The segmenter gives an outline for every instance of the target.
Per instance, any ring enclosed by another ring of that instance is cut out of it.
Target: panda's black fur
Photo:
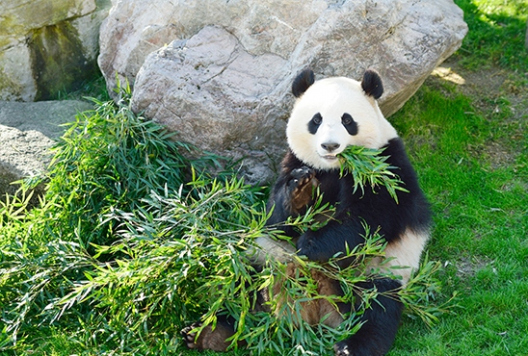
[[[378,226],[381,234],[389,242],[396,240],[408,228],[419,230],[427,229],[430,222],[428,203],[418,185],[416,174],[408,159],[401,139],[395,137],[384,148],[383,155],[389,156],[387,163],[398,168],[393,172],[398,175],[408,192],[398,192],[398,203],[391,197],[385,189],[368,189],[353,191],[354,183],[350,174],[340,178],[340,170],[318,170],[309,167],[315,179],[319,182],[318,187],[322,195],[323,203],[329,203],[335,206],[336,213],[327,225],[316,231],[309,230],[301,236],[297,236],[291,227],[284,227],[286,235],[299,238],[297,242],[297,247],[300,255],[305,255],[310,259],[316,261],[326,261],[338,252],[344,252],[346,242],[351,248],[363,242],[364,231],[362,221],[366,222],[375,232]],[[268,224],[278,224],[285,221],[292,215],[304,214],[305,210],[293,212],[288,208],[292,187],[299,178],[291,173],[307,166],[289,150],[282,162],[280,175],[272,191],[268,205],[273,211]]]
[[[410,193],[398,193],[399,204],[385,190],[377,189],[374,193],[371,189],[357,190],[354,194],[351,174],[340,178],[339,170],[313,170],[314,177],[319,183],[318,187],[323,196],[323,202],[328,202],[336,207],[336,215],[324,227],[316,231],[309,230],[300,237],[291,227],[284,227],[285,234],[297,239],[298,254],[307,256],[311,260],[324,262],[339,252],[345,252],[346,244],[351,248],[364,242],[364,234],[363,221],[375,231],[378,226],[380,234],[390,243],[399,239],[400,235],[408,228],[420,230],[427,229],[430,222],[428,205],[417,183],[416,175],[407,157],[401,140],[396,138],[390,141],[383,153],[389,157],[388,163],[399,168],[396,172]],[[398,326],[402,307],[401,303],[385,297],[379,297],[380,306],[374,302],[371,308],[362,316],[362,321],[367,321],[357,334],[336,346],[342,350],[346,345],[353,355],[381,355],[387,352],[393,342]],[[287,220],[289,216],[305,213],[303,211],[293,212],[288,208],[293,182],[292,171],[306,167],[290,150],[282,162],[282,171],[270,197],[269,207],[274,210],[267,224],[279,224]],[[380,293],[401,287],[401,281],[390,279],[373,280],[371,285],[360,286],[371,288],[373,283]]]
[[[383,86],[379,74],[367,69],[360,83],[346,78],[330,78],[320,85],[322,96],[310,89],[318,85],[311,70],[304,70],[295,79],[292,86],[292,92],[298,99],[288,123],[287,134],[290,147],[281,164],[281,171],[270,195],[268,207],[271,214],[267,224],[281,227],[296,243],[297,253],[311,260],[323,262],[340,252],[344,252],[364,242],[364,223],[368,225],[371,231],[378,231],[388,243],[385,249],[390,264],[411,267],[407,270],[399,269],[402,279],[380,278],[361,283],[358,287],[371,288],[376,287],[379,293],[398,289],[408,280],[412,268],[417,268],[421,253],[429,235],[430,215],[429,206],[419,186],[416,174],[406,154],[403,143],[392,126],[382,115],[375,101],[383,94]],[[397,331],[402,311],[402,304],[398,300],[380,295],[361,316],[362,326],[356,334],[334,346],[335,354],[341,356],[383,355],[390,349]],[[374,191],[369,187],[355,191],[352,175],[340,176],[336,154],[357,141],[361,145],[371,148],[384,148],[383,153],[408,192],[398,192],[398,203],[393,199],[385,189],[376,187]],[[312,192],[316,186],[322,195],[323,202],[332,204],[336,209],[333,217],[321,228],[315,231],[310,229],[301,235],[283,223],[290,217],[303,214],[313,202]],[[216,330],[207,327],[197,340],[189,327],[181,331],[188,348],[225,350],[228,344],[225,340],[234,334],[227,320],[219,320]],[[339,311],[324,305],[317,307],[316,316],[310,323],[323,321],[334,328],[342,321],[341,315],[358,306],[339,304]],[[342,295],[339,284],[324,278],[319,281],[321,293],[328,295]],[[313,142],[311,138],[325,134],[323,142],[317,141],[317,154],[311,153]],[[342,91],[348,91],[353,94],[348,103],[348,96],[340,96]],[[331,115],[331,125],[323,126]],[[308,97],[304,97],[309,90],[312,94]],[[290,263],[287,268],[296,268]]]
[[[318,181],[324,204],[328,202],[336,207],[335,220],[331,221],[322,229],[315,231],[310,230],[298,240],[297,246],[300,250],[299,254],[306,255],[309,259],[317,261],[325,261],[337,253],[344,250],[345,242],[351,247],[363,242],[361,235],[364,231],[361,223],[363,219],[370,227],[380,227],[380,232],[388,242],[398,238],[408,227],[419,229],[427,228],[429,224],[428,204],[418,186],[416,174],[408,159],[401,139],[395,138],[390,141],[382,154],[389,156],[387,163],[399,169],[394,171],[403,182],[409,193],[398,192],[398,203],[383,189],[369,189],[353,191],[354,183],[350,174],[340,178],[339,170],[323,170],[311,169],[314,176]],[[276,224],[286,221],[289,216],[302,214],[305,210],[293,214],[288,208],[292,186],[299,177],[293,177],[292,172],[307,166],[293,154],[290,150],[281,163],[282,171],[272,191],[268,205],[273,211],[268,224]],[[285,231],[288,236],[297,237],[293,229],[285,227]]]

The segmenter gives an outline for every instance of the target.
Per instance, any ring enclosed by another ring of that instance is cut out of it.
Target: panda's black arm
[[[309,230],[302,234],[297,242],[298,254],[305,256],[310,260],[314,261],[325,262],[340,252],[345,253],[347,248],[351,250],[360,244],[364,243],[364,229],[359,221],[353,220],[349,220],[341,222],[335,220],[329,222],[323,227],[315,231]]]

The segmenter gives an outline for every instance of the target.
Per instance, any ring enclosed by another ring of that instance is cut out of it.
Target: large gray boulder
[[[386,0],[342,1],[258,0],[234,1],[212,0],[179,1],[159,0],[116,2],[101,28],[101,51],[99,63],[110,90],[115,86],[115,78],[126,79],[134,85],[133,101],[136,110],[178,132],[181,138],[206,149],[233,157],[250,157],[244,161],[254,180],[268,179],[285,147],[284,127],[293,99],[290,93],[290,86],[295,74],[309,65],[319,78],[330,76],[344,76],[359,79],[366,68],[377,69],[384,81],[385,93],[380,102],[382,109],[387,116],[398,110],[419,87],[434,68],[458,48],[467,31],[462,12],[451,0]]]
[[[235,37],[222,28],[208,26],[187,41],[176,41],[148,56],[137,77],[133,98],[134,109],[161,123],[171,131],[177,131],[181,139],[204,149],[235,158],[254,158],[244,162],[251,165],[244,173],[254,180],[259,180],[270,173],[270,165],[264,151],[275,157],[283,152],[284,146],[284,121],[284,117],[291,103],[284,99],[290,83],[287,79],[290,75],[286,60],[277,55],[266,53],[256,57],[247,52]]]
[[[96,58],[99,47],[98,41],[100,24],[106,16],[111,4],[110,0],[2,0],[0,10],[0,100],[25,101],[43,100],[55,97],[60,93],[73,89],[85,80],[93,76],[97,72]]]
[[[12,183],[26,177],[43,173],[46,169],[51,157],[50,149],[65,130],[63,124],[75,121],[75,115],[79,112],[92,109],[93,105],[87,102],[73,100],[69,101],[56,101],[31,103],[11,102],[0,102],[0,201],[4,198],[6,193],[14,194],[18,187]]]

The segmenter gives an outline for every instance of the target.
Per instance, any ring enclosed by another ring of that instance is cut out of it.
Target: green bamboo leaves
[[[358,318],[364,309],[376,301],[377,290],[361,291],[362,307],[345,317],[343,325],[335,329],[322,325],[313,326],[303,321],[300,315],[304,303],[324,299],[330,303],[353,302],[357,297],[358,283],[371,278],[368,261],[383,256],[384,245],[377,232],[366,229],[365,243],[337,256],[324,265],[292,255],[297,267],[295,276],[288,274],[286,265],[270,258],[257,271],[250,262],[247,251],[257,247],[256,239],[261,236],[281,238],[279,229],[265,225],[268,218],[262,188],[249,186],[230,169],[217,171],[221,158],[211,155],[189,160],[185,155],[192,147],[175,141],[158,125],[132,112],[129,91],[126,87],[118,104],[97,102],[93,111],[80,114],[55,149],[55,156],[45,181],[47,192],[38,205],[29,210],[30,192],[0,203],[0,337],[0,351],[46,354],[45,345],[34,340],[50,339],[62,353],[78,353],[79,348],[92,353],[171,355],[183,351],[178,331],[192,321],[215,325],[218,315],[229,314],[236,322],[233,346],[242,340],[253,353],[291,355],[326,354],[335,342],[356,332],[359,327]],[[352,148],[344,154],[343,174],[353,174],[358,188],[389,186],[393,193],[404,188],[381,152]],[[442,313],[432,300],[439,287],[431,268],[426,268],[407,287],[393,293],[390,297],[400,297],[410,311],[429,322]],[[304,214],[286,223],[300,231],[322,227],[321,216],[331,217],[333,208],[320,199]],[[317,281],[310,276],[313,271],[339,281],[344,290],[344,296],[324,296],[317,293]],[[266,305],[278,313],[254,312],[255,298],[266,290],[269,301]],[[340,269],[338,261],[349,257],[357,263]],[[272,292],[277,282],[284,286],[280,291]],[[61,339],[70,340],[66,351]]]
[[[397,191],[408,192],[408,190],[403,187],[404,183],[400,179],[394,171],[398,169],[386,162],[389,156],[382,156],[384,149],[371,149],[361,146],[348,146],[343,152],[338,155],[341,160],[340,175],[343,176],[348,174],[352,175],[354,182],[354,193],[359,188],[364,193],[365,187],[370,187],[375,193],[375,187],[379,186],[385,188],[393,199],[398,202]]]

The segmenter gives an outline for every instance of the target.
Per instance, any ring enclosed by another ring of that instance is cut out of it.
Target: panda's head
[[[293,94],[298,98],[288,121],[286,132],[289,146],[297,158],[313,168],[325,170],[339,168],[340,163],[336,155],[342,152],[348,145],[355,145],[377,149],[387,144],[390,139],[397,137],[397,133],[390,123],[385,119],[379,108],[376,100],[383,94],[383,88],[381,79],[375,71],[369,70],[365,72],[361,82],[343,77],[334,77],[315,81],[314,74],[310,69],[306,69],[297,76],[292,85]]]

